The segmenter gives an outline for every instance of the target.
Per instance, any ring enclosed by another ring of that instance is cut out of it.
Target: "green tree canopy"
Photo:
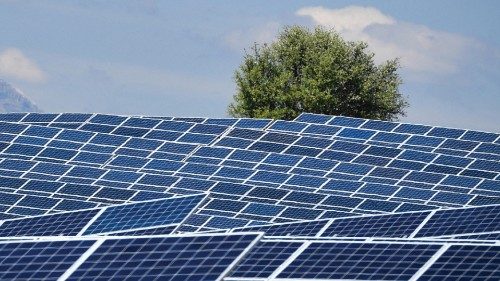
[[[277,40],[271,44],[255,45],[245,54],[243,62],[235,74],[237,89],[233,102],[228,107],[229,115],[236,117],[271,118],[291,120],[303,112],[338,115],[385,120],[395,120],[404,113],[407,103],[404,96],[398,91],[402,80],[397,72],[400,67],[397,59],[389,60],[379,65],[374,62],[374,54],[368,51],[367,43],[345,41],[337,32],[317,27],[313,31],[299,26],[292,26],[284,29],[278,36]]]

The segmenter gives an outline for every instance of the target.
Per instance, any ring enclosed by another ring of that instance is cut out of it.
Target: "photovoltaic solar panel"
[[[83,234],[88,235],[96,233],[103,233],[123,230],[128,229],[139,228],[158,225],[175,224],[182,222],[205,197],[204,193],[203,195],[199,195],[189,196],[156,201],[108,207],[86,230]]]
[[[0,237],[29,236],[73,236],[78,234],[81,230],[86,225],[96,216],[100,209],[94,209],[92,210],[80,211],[68,213],[64,213],[42,216],[4,221],[0,226]]]
[[[416,235],[416,237],[424,237],[450,235],[469,233],[475,233],[496,231],[500,231],[500,218],[499,214],[500,210],[500,205],[495,205],[497,206],[460,209],[445,210],[435,213]]]
[[[452,245],[423,273],[419,280],[498,280],[500,277],[500,253],[495,246],[458,245]]]
[[[0,221],[0,236],[12,243],[30,239],[23,236],[74,235],[99,235],[99,238],[73,239],[90,243],[73,262],[62,262],[64,270],[54,271],[54,276],[72,280],[104,278],[114,280],[156,278],[164,280],[220,280],[224,275],[226,281],[294,279],[407,280],[433,280],[498,279],[497,246],[491,240],[497,239],[500,198],[500,134],[469,130],[337,116],[303,114],[292,121],[242,118],[194,118],[123,116],[79,113],[49,114],[14,114],[0,114],[0,219],[25,216],[29,218]],[[164,234],[215,230],[226,234],[207,234],[200,236],[164,236]],[[47,238],[38,242],[67,242],[68,238]],[[33,268],[46,266],[38,261],[25,274],[33,279]],[[247,231],[261,231],[265,238],[257,242],[257,235]],[[61,213],[57,212],[93,208],[95,209]],[[19,266],[11,274],[19,274]]]
[[[88,240],[74,241],[55,241],[33,242],[0,242],[0,280],[56,280],[64,274],[92,245],[96,241]]]
[[[110,280],[149,280],[153,279],[164,280],[220,280],[224,274],[256,240],[258,236],[253,234],[200,236],[184,237],[155,237],[145,238],[107,239],[69,276],[68,280],[88,280],[93,279],[97,276],[106,278]]]
[[[396,244],[369,244],[347,243],[312,243],[285,268],[277,277],[282,278],[338,279],[363,280],[409,280],[439,249],[440,245]]]

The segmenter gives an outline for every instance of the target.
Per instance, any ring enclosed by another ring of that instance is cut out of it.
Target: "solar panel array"
[[[165,280],[294,280],[298,279],[401,280],[499,280],[500,268],[497,242],[500,231],[500,134],[478,131],[304,113],[292,121],[242,118],[186,118],[130,116],[72,113],[55,114],[35,113],[0,114],[0,249],[2,257],[13,257],[0,266],[7,279],[138,280],[149,278]],[[16,259],[22,260],[17,267],[11,262]],[[65,247],[74,251],[61,251]]]

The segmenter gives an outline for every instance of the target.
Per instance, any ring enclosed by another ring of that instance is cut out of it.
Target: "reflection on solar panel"
[[[63,235],[68,236],[82,235],[101,234],[114,231],[129,231],[146,227],[176,225],[180,223],[188,217],[204,199],[206,195],[201,194],[142,202],[101,208],[70,212],[18,219],[4,221],[0,226],[0,237],[31,236],[59,236]]]
[[[78,113],[0,113],[0,254],[0,279],[123,280],[128,279],[260,281],[293,279],[406,280],[499,280],[497,235],[500,229],[500,134],[460,129],[304,113],[292,121],[242,118],[191,118],[130,116]],[[202,236],[189,233],[206,232]],[[61,248],[71,249],[67,255]]]

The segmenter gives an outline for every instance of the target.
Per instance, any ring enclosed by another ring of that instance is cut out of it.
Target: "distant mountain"
[[[22,92],[3,80],[0,79],[0,113],[15,112],[41,112],[41,110],[31,101],[25,96]]]

